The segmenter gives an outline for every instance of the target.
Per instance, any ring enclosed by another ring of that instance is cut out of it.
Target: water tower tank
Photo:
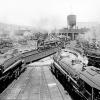
[[[75,26],[76,26],[76,15],[68,15],[67,18],[67,22],[69,27],[72,28]]]

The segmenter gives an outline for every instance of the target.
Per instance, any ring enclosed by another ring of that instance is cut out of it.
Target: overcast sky
[[[48,23],[52,25],[52,24],[56,27],[57,23],[59,25],[66,25],[66,18],[68,14],[76,14],[77,16],[77,21],[80,22],[86,22],[95,21],[100,22],[100,0],[0,0],[0,21],[3,22],[14,24],[27,25],[31,25],[35,26],[36,25],[41,25],[39,26],[40,28],[42,24],[44,24]]]

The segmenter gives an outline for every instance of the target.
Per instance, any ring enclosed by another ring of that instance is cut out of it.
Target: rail
[[[3,72],[5,70],[13,64],[19,60],[21,60],[25,63],[23,64],[27,64],[35,61],[43,58],[53,54],[57,52],[59,49],[59,47],[56,47],[48,49],[40,51],[39,52],[36,48],[36,50],[32,50],[24,53],[19,54],[10,58],[11,59],[8,59],[5,61],[4,62],[1,66],[3,67]]]
[[[26,64],[32,62],[43,58],[53,54],[57,52],[59,49],[59,47],[56,47],[49,49],[37,52],[38,53],[31,54],[24,56],[22,53],[22,59],[24,60],[24,64],[25,62]]]

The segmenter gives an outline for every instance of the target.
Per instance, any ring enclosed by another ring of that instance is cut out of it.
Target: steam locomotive
[[[91,65],[94,66],[98,68],[100,68],[100,50],[93,50],[95,49],[91,50],[93,49],[87,49],[89,50],[85,50],[85,53],[89,60],[89,64],[87,65]]]
[[[84,57],[85,56],[80,56],[79,58],[79,54],[76,52],[68,50],[63,50],[61,51],[56,53],[53,57],[54,62],[51,65],[51,70],[54,75],[59,79],[60,79],[65,88],[66,89],[70,91],[73,91],[79,95],[82,99],[89,100],[100,100],[100,69],[97,68],[93,66],[87,66],[88,60],[87,62],[88,58],[85,62]]]
[[[46,41],[42,40],[39,40],[37,43],[37,47],[38,51],[44,50],[52,48],[59,46],[61,47],[62,46],[62,42],[58,40],[50,40]]]
[[[1,59],[3,60],[1,64],[0,62],[0,92],[2,92],[3,88],[4,90],[7,85],[8,84],[14,79],[18,79],[17,78],[24,70],[23,61],[24,60],[20,59],[20,54],[19,56],[15,56],[8,58]]]
[[[36,50],[32,50],[30,51],[18,52],[17,54],[13,54],[12,56],[12,54],[8,56],[0,58],[1,62],[0,60],[0,89],[1,91],[0,92],[2,92],[3,88],[4,90],[7,85],[8,84],[12,81],[14,80],[12,79],[17,79],[20,75],[21,73],[25,71],[26,67],[26,63],[27,64],[35,60],[36,59],[40,58],[38,57],[33,57],[37,55],[34,54],[38,54],[38,51]]]

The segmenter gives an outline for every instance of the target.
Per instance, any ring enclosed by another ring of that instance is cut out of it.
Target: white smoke
[[[32,26],[34,26],[34,28],[36,28],[38,30],[45,30],[50,32],[51,31],[55,29],[59,29],[63,27],[64,26],[63,22],[59,17],[55,16],[46,16],[42,17],[39,19],[35,21],[33,21]],[[65,23],[66,25],[66,22]]]
[[[86,40],[91,41],[93,39],[100,40],[100,25],[94,27],[90,27],[89,30],[90,31],[84,32],[86,33],[80,36],[81,37]]]

